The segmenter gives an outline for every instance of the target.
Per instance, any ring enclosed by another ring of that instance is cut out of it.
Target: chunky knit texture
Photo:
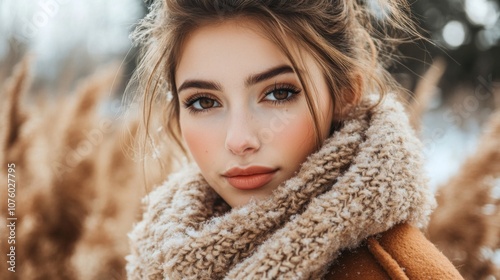
[[[281,184],[269,198],[252,201],[243,207],[230,209],[206,182],[194,164],[187,165],[179,172],[170,176],[167,182],[150,193],[144,200],[146,208],[142,221],[138,223],[130,234],[132,252],[127,258],[127,270],[129,279],[320,279],[342,249],[356,247],[369,236],[386,231],[398,223],[405,222],[421,227],[425,226],[435,202],[422,174],[421,146],[410,127],[402,106],[388,95],[381,104],[371,109],[376,100],[367,98],[351,115],[340,130],[333,133],[318,151],[309,156],[295,176]]]

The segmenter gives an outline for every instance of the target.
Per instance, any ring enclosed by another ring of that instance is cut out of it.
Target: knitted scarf
[[[243,207],[230,209],[205,181],[195,165],[187,165],[179,172],[170,176],[165,184],[157,188],[144,199],[146,209],[142,221],[138,223],[130,234],[132,254],[127,257],[127,272],[130,279],[320,279],[342,250],[359,246],[367,237],[386,231],[398,223],[407,222],[419,227],[424,227],[435,202],[422,174],[421,146],[410,127],[402,106],[394,98],[387,96],[382,103],[372,109],[375,100],[367,98],[351,115],[341,128],[332,134],[318,151],[308,157],[294,177],[282,183],[269,198],[251,201]]]

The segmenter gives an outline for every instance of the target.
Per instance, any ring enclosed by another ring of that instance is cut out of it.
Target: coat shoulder
[[[363,246],[350,251],[346,251],[341,254],[336,262],[331,266],[330,271],[325,279],[361,279],[368,280],[391,279],[463,279],[457,270],[453,265],[424,235],[419,229],[407,224],[400,224],[387,231],[375,237],[371,237],[367,239]]]

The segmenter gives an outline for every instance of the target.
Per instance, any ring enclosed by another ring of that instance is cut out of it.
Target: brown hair
[[[285,38],[291,38],[296,45],[310,54],[319,64],[332,96],[335,125],[341,123],[352,106],[356,105],[365,92],[376,93],[382,97],[387,92],[401,90],[385,68],[392,59],[393,51],[397,43],[419,37],[416,27],[410,19],[410,9],[406,0],[270,0],[264,1],[244,0],[159,0],[151,5],[149,14],[141,21],[133,34],[133,39],[142,45],[142,60],[135,74],[135,79],[142,94],[137,96],[143,103],[144,126],[147,137],[151,116],[163,115],[160,124],[166,124],[166,132],[185,155],[186,150],[182,143],[179,124],[179,102],[176,90],[175,73],[184,40],[188,34],[199,26],[240,17],[250,18],[260,25],[266,36],[278,46],[291,62],[306,94],[306,99],[314,121],[318,148],[322,139],[319,134],[317,106],[306,85],[309,78],[307,73],[301,74],[298,70],[302,59],[292,54],[292,46],[287,44]]]

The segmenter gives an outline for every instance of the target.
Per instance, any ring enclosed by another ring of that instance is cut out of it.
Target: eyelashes
[[[302,90],[294,85],[282,83],[275,83],[272,87],[265,90],[262,98],[260,102],[268,102],[276,106],[284,105],[285,104],[294,101],[298,95]],[[222,106],[220,102],[217,97],[211,94],[203,93],[197,93],[187,98],[183,103],[183,107],[193,114],[205,112],[215,109]]]

